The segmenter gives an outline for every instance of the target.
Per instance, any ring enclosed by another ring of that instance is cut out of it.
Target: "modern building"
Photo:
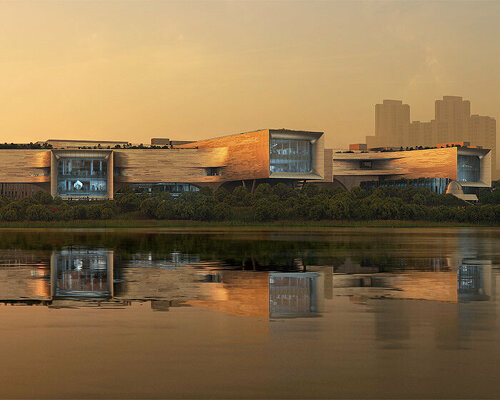
[[[462,146],[444,146],[440,148],[406,151],[336,152],[332,154],[332,172],[334,180],[341,183],[347,190],[357,186],[368,188],[397,185],[402,187],[411,186],[425,187],[437,193],[450,193],[464,200],[477,201],[476,191],[480,188],[491,186],[491,150],[473,147],[466,147],[467,143],[462,143]]]
[[[439,143],[462,142],[468,142],[473,146],[480,146],[492,150],[492,174],[494,179],[499,179],[500,173],[496,169],[496,121],[492,117],[476,115],[471,115],[471,102],[458,96],[445,96],[440,100],[435,101],[435,118],[428,122],[410,121],[410,107],[398,100],[384,100],[382,104],[375,105],[375,136],[366,136],[367,148],[398,147],[434,147]]]
[[[16,200],[41,190],[64,199],[112,199],[115,193],[128,185],[137,191],[168,191],[174,193],[198,190],[202,187],[216,188],[222,185],[242,184],[252,188],[260,182],[287,182],[291,183],[324,179],[324,141],[323,132],[266,129],[195,142],[184,142],[176,145],[167,139],[170,145],[158,146],[135,146],[126,142],[52,140],[28,148],[24,145],[0,149],[0,194]],[[162,142],[154,138],[154,144]]]
[[[324,149],[324,132],[266,129],[193,142],[176,142],[169,139],[154,138],[151,145],[133,145],[124,141],[97,141],[51,140],[33,145],[9,145],[0,149],[0,194],[16,200],[41,190],[64,199],[112,199],[116,193],[128,186],[137,192],[165,191],[176,195],[188,191],[197,191],[204,187],[215,189],[221,186],[229,188],[242,185],[252,191],[260,183],[286,183],[300,187],[305,181],[349,188],[360,185],[369,188],[398,181],[398,185],[412,185],[425,186],[438,193],[450,192],[466,200],[477,200],[475,193],[478,188],[491,186],[491,150],[472,146],[467,142],[438,145],[443,148],[407,151],[369,151],[361,144],[353,145],[348,152],[335,152],[331,149]]]

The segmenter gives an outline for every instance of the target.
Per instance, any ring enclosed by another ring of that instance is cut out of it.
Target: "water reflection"
[[[457,266],[457,279],[458,297],[460,301],[475,301],[490,300],[494,293],[494,288],[495,282],[492,271],[491,261],[470,260],[465,263]]]
[[[477,259],[479,246],[458,236],[458,251],[439,255],[419,257],[389,253],[338,256],[328,259],[320,245],[313,249],[292,247],[292,251],[284,253],[281,245],[277,245],[278,252],[270,252],[264,257],[255,243],[249,242],[255,252],[238,260],[231,254],[221,254],[219,259],[186,252],[181,249],[167,252],[155,251],[133,253],[88,246],[65,246],[51,251],[49,258],[44,251],[22,250],[0,250],[0,299],[7,304],[39,304],[54,307],[112,306],[117,307],[129,306],[134,302],[149,302],[154,311],[167,311],[173,307],[190,306],[206,308],[233,315],[275,319],[320,316],[325,310],[325,302],[337,296],[348,296],[355,303],[363,304],[370,299],[412,299],[456,303],[460,302],[494,300],[495,278],[492,260]],[[327,263],[314,265],[313,261]]]
[[[500,255],[500,231],[491,229],[427,229],[373,230],[342,229],[311,232],[236,232],[174,233],[158,231],[88,231],[0,232],[0,296],[2,369],[1,392],[8,397],[86,397],[184,397],[241,397],[360,398],[447,397],[494,398],[498,391],[498,300],[496,293]],[[52,373],[62,367],[64,380]]]
[[[269,314],[271,318],[279,318],[300,317],[315,316],[322,310],[324,279],[324,274],[315,272],[293,273],[285,273],[275,272],[269,274]]]
[[[126,306],[135,301],[149,302],[154,311],[168,311],[171,307],[188,306],[198,306],[242,316],[281,318],[315,316],[321,311],[323,278],[323,273],[311,272],[270,272],[226,270],[227,265],[219,262],[201,262],[199,256],[176,252],[155,260],[151,254],[135,254],[123,264],[115,266],[114,252],[106,249],[92,249],[81,247],[72,247],[53,251],[47,263],[32,265],[21,257],[9,265],[9,272],[0,287],[1,301],[10,304],[39,304],[53,307],[118,306]],[[0,271],[5,272],[5,266]]]
[[[51,261],[51,279],[52,298],[56,299],[73,298],[106,299],[113,297],[113,255],[112,251],[98,249],[72,248],[52,253]]]

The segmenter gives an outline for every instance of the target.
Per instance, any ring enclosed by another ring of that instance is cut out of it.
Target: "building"
[[[406,151],[337,152],[332,154],[332,169],[333,179],[341,183],[347,190],[359,185],[368,189],[373,187],[396,185],[403,187],[408,186],[416,186],[425,187],[437,193],[450,193],[464,200],[477,201],[476,191],[480,188],[491,186],[491,152],[487,149],[444,145],[440,148]]]
[[[324,141],[323,132],[266,129],[195,142],[185,142],[175,145],[169,140],[170,145],[147,147],[142,145],[134,146],[127,142],[50,140],[41,145],[0,148],[0,194],[16,200],[41,190],[64,199],[112,199],[116,192],[128,186],[137,191],[166,191],[176,194],[185,191],[196,191],[203,187],[217,188],[222,185],[243,185],[252,188],[263,182],[286,182],[294,184],[299,182],[324,179]]]
[[[384,100],[382,104],[375,105],[375,136],[366,136],[367,148],[396,147],[434,147],[437,143],[468,142],[473,146],[480,146],[492,150],[492,159],[493,179],[499,179],[500,173],[496,169],[496,123],[495,119],[487,116],[471,115],[471,102],[458,96],[445,96],[440,100],[435,101],[435,117],[432,121],[426,122],[416,121],[410,122],[410,110],[408,105],[396,100]]]
[[[401,146],[408,141],[409,137],[410,115],[410,105],[404,104],[399,100],[384,100],[382,104],[375,105],[375,136],[369,136],[366,138],[368,147],[373,148],[387,146],[389,142],[391,146]]]
[[[462,140],[468,140],[469,133],[468,130],[468,125],[470,117],[470,101],[461,99],[463,97],[453,96],[443,96],[443,100],[435,100],[435,121],[438,123],[442,123],[443,128],[440,132],[441,136],[437,138],[439,142],[450,142]]]
[[[491,186],[491,150],[472,146],[468,142],[444,143],[437,148],[408,151],[369,151],[361,144],[351,146],[348,152],[340,152],[324,148],[324,132],[266,129],[193,142],[177,142],[166,139],[153,138],[151,146],[135,145],[125,142],[62,140],[51,140],[33,145],[11,145],[7,148],[0,148],[0,195],[18,199],[43,191],[65,199],[112,199],[116,193],[130,187],[136,192],[169,192],[175,195],[188,191],[198,191],[204,187],[215,189],[222,186],[229,189],[241,185],[253,191],[258,184],[283,182],[298,187],[307,181],[351,189],[359,185],[368,188],[406,180],[406,185],[424,186],[438,193],[448,192],[467,200],[477,200],[475,194],[478,188]],[[487,121],[481,118],[476,120],[478,126],[489,126]]]

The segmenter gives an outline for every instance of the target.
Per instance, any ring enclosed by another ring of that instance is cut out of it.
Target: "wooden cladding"
[[[457,148],[441,148],[439,149],[434,149],[394,152],[366,153],[351,153],[333,154],[333,177],[345,176],[380,175],[393,175],[397,176],[395,179],[403,178],[408,179],[414,179],[423,177],[430,178],[447,178],[453,180],[457,180]],[[362,162],[371,162],[372,168],[363,168]]]
[[[392,161],[391,166],[409,171],[403,177],[409,179],[414,179],[422,177],[431,178],[448,178],[452,180],[457,180],[457,148],[443,148],[439,149],[419,150],[402,152],[398,152],[401,158]]]
[[[226,167],[222,170],[221,181],[233,181],[249,179],[262,179],[269,178],[269,130],[258,131],[239,134],[185,144],[177,147],[187,149],[187,148],[208,149],[227,148],[227,158]]]
[[[11,149],[0,149],[0,159],[2,164],[0,170],[0,182],[5,183],[17,183],[21,182],[28,183],[35,183],[50,182],[50,150]]]
[[[17,183],[0,183],[0,196],[6,197],[12,200],[17,200],[21,199],[25,197],[29,197],[36,193],[36,192],[43,191],[49,192],[49,188],[48,184]]]
[[[114,179],[116,183],[140,183],[173,182],[198,183],[205,182],[218,182],[227,179],[224,170],[227,164],[228,150],[225,146],[221,148],[208,149],[132,149],[114,150],[114,162],[117,172]],[[208,176],[206,171],[211,168],[221,168],[223,176]]]

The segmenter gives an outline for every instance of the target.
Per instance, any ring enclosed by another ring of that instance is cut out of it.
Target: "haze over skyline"
[[[374,131],[374,105],[385,99],[399,99],[411,106],[411,120],[429,121],[434,117],[434,101],[445,95],[457,95],[471,101],[471,112],[500,119],[500,43],[495,38],[500,37],[500,2],[304,2],[225,1],[203,2],[121,1],[105,2],[83,1],[53,1],[33,2],[20,0],[15,2],[0,2],[0,89],[2,93],[0,112],[0,142],[28,142],[52,138],[125,140],[148,143],[151,137],[167,137],[173,139],[200,139],[264,128],[286,128],[325,131],[327,147],[345,147],[350,143],[361,142]]]

